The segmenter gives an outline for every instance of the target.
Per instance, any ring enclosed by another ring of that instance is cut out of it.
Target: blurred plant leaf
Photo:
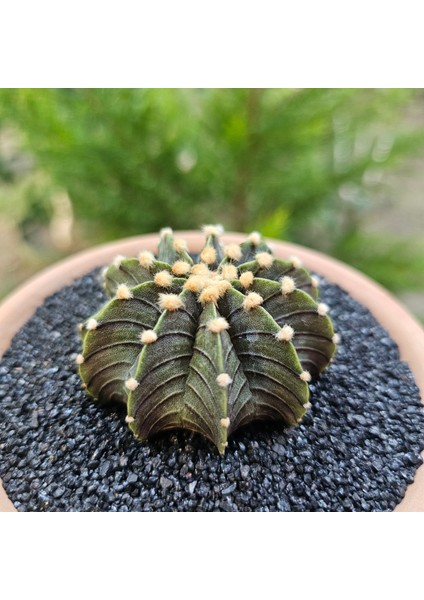
[[[360,244],[355,242],[368,211],[373,204],[384,173],[424,147],[424,131],[406,119],[408,107],[422,97],[422,90],[406,89],[6,89],[0,90],[0,132],[14,130],[21,143],[20,154],[34,157],[23,170],[0,141],[0,201],[2,213],[26,223],[34,218],[34,190],[27,177],[46,182],[35,190],[40,207],[55,190],[64,190],[71,200],[74,214],[89,243],[155,230],[165,225],[188,230],[212,219],[233,230],[261,229],[268,237],[284,237],[328,252],[355,264],[391,288],[404,288],[420,267],[420,249],[400,240],[391,246],[385,239],[369,238],[370,256],[365,258]]]
[[[287,227],[289,221],[290,215],[289,211],[283,207],[279,207],[270,215],[265,218],[262,222],[260,220],[258,223],[257,228],[265,237],[276,238],[283,238],[285,234]]]
[[[364,272],[384,286],[397,292],[405,290],[419,290],[424,288],[424,240],[393,239],[386,236],[365,234],[358,230],[347,235],[339,241],[334,251],[335,256]]]

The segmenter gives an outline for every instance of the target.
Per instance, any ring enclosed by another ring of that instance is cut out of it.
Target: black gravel
[[[237,433],[230,441],[226,456],[222,459],[207,441],[188,432],[169,433],[160,436],[147,445],[135,442],[124,421],[124,411],[119,408],[101,409],[84,393],[73,361],[81,346],[75,325],[92,314],[105,299],[94,271],[50,297],[16,336],[0,364],[0,475],[8,495],[19,511],[389,511],[398,504],[422,461],[419,454],[424,447],[424,416],[417,387],[407,365],[400,362],[397,347],[368,311],[338,287],[323,282],[322,297],[332,308],[331,314],[343,339],[336,360],[322,378],[312,386],[312,408],[302,424],[291,431],[276,425],[255,425]]]

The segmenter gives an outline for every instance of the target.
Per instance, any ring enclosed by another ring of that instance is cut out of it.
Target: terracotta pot
[[[304,262],[305,266],[323,276],[330,282],[337,284],[350,293],[352,297],[369,309],[380,323],[398,344],[402,359],[408,363],[424,399],[424,331],[412,316],[384,289],[354,269],[336,260],[323,255],[315,251],[292,244],[271,240],[274,252],[279,257],[286,258],[291,255],[296,255]],[[15,334],[33,314],[37,306],[41,304],[47,296],[98,266],[105,266],[118,254],[135,257],[141,249],[156,251],[158,240],[158,234],[130,238],[96,247],[73,256],[49,268],[33,278],[10,295],[0,306],[0,356],[6,350]],[[424,511],[424,465],[417,470],[414,483],[408,487],[405,497],[397,507],[396,511]],[[190,231],[177,233],[187,240],[191,251],[198,252],[205,237],[197,232]],[[0,511],[14,511],[15,509],[5,493],[0,481]],[[245,235],[234,233],[226,233],[223,237],[224,243],[244,241]]]

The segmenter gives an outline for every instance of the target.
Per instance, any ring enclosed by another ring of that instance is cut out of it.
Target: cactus
[[[217,226],[203,227],[205,243],[195,262],[190,254],[185,241],[174,237],[169,227],[162,230],[156,257],[148,251],[142,251],[137,258],[118,257],[103,273],[105,289],[112,298],[100,311],[80,326],[84,349],[77,359],[79,371],[88,392],[101,403],[122,402],[127,406],[127,423],[137,439],[146,440],[159,431],[180,428],[192,430],[209,438],[224,455],[228,437],[237,429],[253,421],[267,419],[280,420],[290,427],[300,422],[309,406],[309,381],[327,367],[335,351],[337,341],[326,305],[318,302],[318,281],[305,270],[295,256],[286,261],[275,258],[260,234],[253,232],[243,244],[220,245],[221,229]]]

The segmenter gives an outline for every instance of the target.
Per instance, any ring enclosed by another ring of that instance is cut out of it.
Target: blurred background
[[[0,90],[0,297],[46,265],[76,251],[104,241],[157,230],[167,225],[179,229],[196,228],[205,223],[222,223],[226,229],[238,231],[260,230],[269,237],[289,240],[317,249],[355,266],[394,292],[424,322],[424,90],[418,89],[5,89]]]

